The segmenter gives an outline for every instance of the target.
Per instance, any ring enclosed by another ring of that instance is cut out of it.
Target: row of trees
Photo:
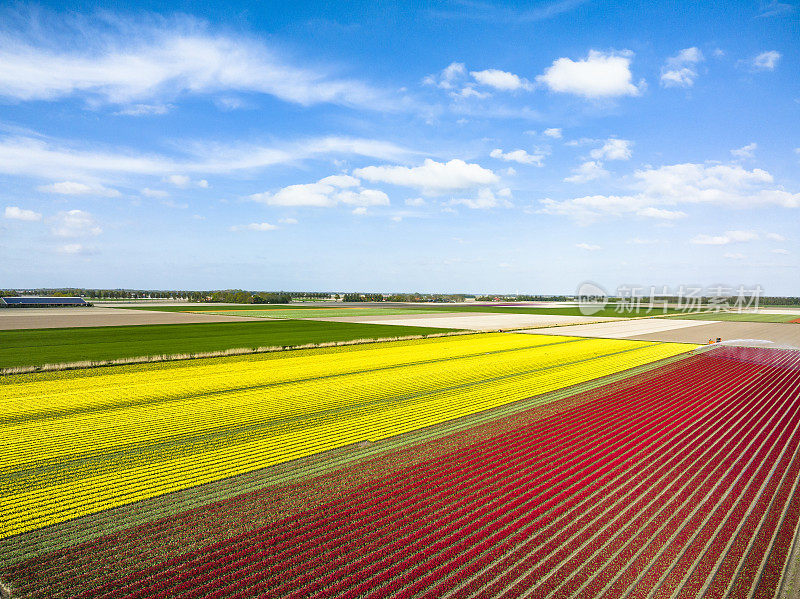
[[[575,297],[560,295],[490,295],[476,296],[464,294],[439,294],[405,293],[386,294],[376,293],[356,293],[332,294],[328,292],[249,291],[239,289],[206,291],[172,290],[100,289],[76,288],[39,288],[19,290],[12,289],[0,290],[0,296],[13,297],[22,295],[37,296],[68,297],[79,296],[89,300],[115,299],[120,300],[151,299],[163,299],[196,302],[214,302],[251,304],[268,303],[278,303],[283,304],[299,300],[316,300],[341,299],[346,302],[461,302],[473,297],[478,301],[572,301]],[[783,296],[759,297],[759,305],[800,305],[800,297]],[[658,301],[677,301],[672,295],[654,298]],[[732,304],[737,298],[729,297],[720,302]],[[712,302],[712,298],[699,298],[701,304]],[[619,298],[609,298],[613,304]]]
[[[774,297],[763,297],[759,298],[759,305],[800,305],[800,297]]]
[[[221,303],[252,304],[287,304],[291,302],[293,296],[289,293],[283,292],[262,292],[254,293],[242,290],[227,290],[219,291],[209,292],[202,301]]]

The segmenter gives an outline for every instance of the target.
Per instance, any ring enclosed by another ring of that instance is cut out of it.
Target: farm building
[[[80,297],[0,297],[0,308],[45,308],[68,307],[87,307],[92,305]]]

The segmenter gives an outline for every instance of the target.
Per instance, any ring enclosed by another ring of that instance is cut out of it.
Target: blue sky
[[[14,4],[0,10],[0,287],[52,286],[470,292],[572,293],[584,279],[606,286],[761,285],[771,295],[800,295],[800,10],[796,2],[653,3],[565,0],[533,3],[443,2],[439,3],[325,2],[130,3],[123,13],[116,3]]]

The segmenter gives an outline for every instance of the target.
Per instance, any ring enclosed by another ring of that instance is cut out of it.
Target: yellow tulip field
[[[376,441],[534,396],[688,351],[692,345],[495,333],[217,359],[4,377],[0,382],[0,486],[0,539],[151,497],[226,478],[363,441]]]

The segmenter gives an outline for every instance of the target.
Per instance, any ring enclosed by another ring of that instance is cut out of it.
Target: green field
[[[800,319],[800,315],[796,314],[792,315],[788,314],[761,314],[730,312],[693,314],[678,316],[682,319],[720,321],[756,322],[779,323],[790,322],[794,320]]]
[[[275,346],[287,346],[371,338],[386,338],[410,335],[425,335],[451,330],[434,328],[295,320],[273,320],[275,321],[130,326],[10,330],[0,331],[0,368],[66,363],[89,360],[96,361],[159,355],[207,352],[238,348],[251,348]]]
[[[460,312],[503,313],[556,315],[573,316],[583,316],[584,314],[579,307],[548,308],[544,307],[486,306],[455,304],[444,306],[427,306],[423,304],[419,308],[428,311]],[[665,314],[680,314],[680,310],[670,308],[665,311],[660,309],[650,311],[643,309],[636,311],[629,311],[625,310],[619,311],[613,307],[607,307],[588,315],[596,317],[619,317],[626,318],[648,316],[655,316]]]
[[[277,308],[242,310],[229,310],[209,312],[204,310],[202,314],[265,318],[286,319],[323,318],[353,316],[370,316],[403,315],[435,312],[430,310],[417,310],[386,308],[327,308],[311,309],[311,307],[304,307],[308,309],[299,309],[289,308],[282,310]]]
[[[319,309],[321,306],[286,304],[214,304],[193,303],[174,306],[119,306],[118,309],[151,311],[172,312],[212,312],[237,310],[243,310],[245,311],[263,309],[290,309],[294,310]],[[116,308],[116,306],[107,306],[111,308]]]
[[[575,316],[584,315],[578,307],[549,308],[541,307],[476,305],[464,304],[432,305],[424,303],[403,305],[402,307],[391,305],[384,307],[379,304],[365,303],[363,307],[357,304],[348,304],[343,306],[285,305],[255,305],[251,304],[235,305],[216,305],[212,306],[199,304],[159,307],[137,307],[131,309],[177,312],[222,312],[234,310],[239,311],[257,311],[271,309],[287,311],[302,310],[324,310],[333,312],[329,316],[345,316],[348,311],[354,315],[361,314],[368,315],[363,310],[373,310],[375,315],[408,314],[423,312],[459,312],[537,314]],[[612,305],[590,315],[598,317],[621,317],[625,318],[669,314],[680,314],[683,312],[673,308],[648,311],[644,309],[637,311],[618,311]]]

